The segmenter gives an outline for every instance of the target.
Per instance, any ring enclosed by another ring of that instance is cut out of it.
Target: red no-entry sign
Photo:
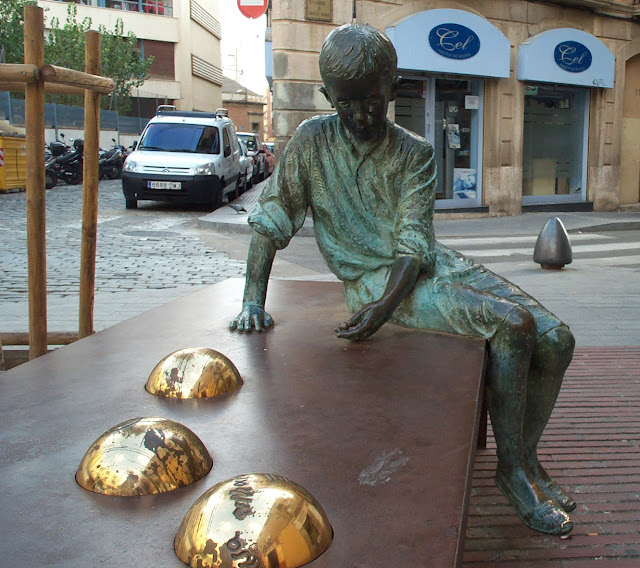
[[[238,0],[238,7],[241,13],[245,16],[249,18],[257,18],[264,14],[267,8],[268,0]]]

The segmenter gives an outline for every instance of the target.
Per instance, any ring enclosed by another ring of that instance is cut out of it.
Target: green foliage
[[[91,19],[87,17],[81,22],[77,22],[77,8],[75,4],[68,4],[66,23],[61,27],[58,18],[52,18],[49,24],[50,32],[45,38],[45,63],[77,70],[84,70],[84,49],[85,43],[84,34],[91,28]]]
[[[153,57],[141,61],[137,38],[130,30],[125,36],[123,21],[118,18],[111,32],[101,25],[98,30],[101,34],[101,75],[115,80],[116,87],[112,95],[101,97],[101,107],[124,112],[129,110],[131,104],[130,89],[141,85],[148,77]],[[45,63],[77,70],[84,70],[85,44],[85,32],[91,28],[91,18],[85,18],[79,23],[76,4],[70,3],[67,9],[67,17],[63,26],[55,16],[48,24],[49,32],[45,39]],[[0,0],[0,44],[4,49],[6,63],[23,63],[23,7],[27,4],[36,4],[35,0]],[[46,97],[56,103],[82,106],[84,102],[82,96],[61,95]]]
[[[136,36],[130,31],[124,36],[124,28],[122,20],[118,19],[112,32],[107,31],[104,26],[100,26],[99,30],[102,35],[101,59],[102,63],[102,75],[112,78],[116,82],[116,87],[110,98],[118,104],[106,107],[123,111],[128,111],[131,103],[130,94],[131,88],[141,86],[148,77],[150,67],[155,58],[149,57],[143,61],[140,55]],[[103,97],[103,101],[106,102],[107,97]]]
[[[36,5],[36,0],[0,0],[0,49],[4,55],[4,59],[0,59],[0,63],[23,63],[24,59],[23,38],[24,20],[23,11],[25,5]]]
[[[130,30],[125,36],[123,21],[118,18],[112,31],[108,31],[102,24],[98,30],[101,34],[101,74],[114,80],[117,86],[111,95],[101,97],[101,107],[124,112],[129,110],[131,104],[130,89],[141,85],[148,77],[149,69],[154,60],[152,56],[143,62],[140,56],[137,38]],[[91,18],[86,18],[80,23],[77,19],[77,6],[69,3],[65,25],[61,27],[57,18],[53,18],[49,26],[51,30],[45,41],[45,61],[51,64],[79,70],[84,70],[85,32],[91,28]],[[66,96],[52,97],[58,103],[82,105],[82,97]]]

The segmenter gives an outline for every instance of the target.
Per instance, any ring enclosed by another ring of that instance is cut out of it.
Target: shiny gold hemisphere
[[[167,419],[155,418],[136,418],[122,423],[110,429],[97,439],[83,457],[76,474],[76,480],[83,488],[96,493],[120,496],[134,496],[167,492],[190,484],[204,477],[212,467],[213,462],[204,444],[193,432],[180,423]]]
[[[247,566],[265,568],[296,568],[314,560],[326,550],[332,541],[333,533],[329,520],[318,501],[303,487],[279,475],[265,474],[247,474],[232,478],[217,484],[202,495],[191,507],[183,520],[174,540],[174,548],[181,561],[191,567],[212,568],[241,568]]]
[[[152,394],[172,398],[189,398],[212,397],[232,392],[239,388],[243,383],[241,376],[234,364],[224,355],[212,349],[204,347],[194,347],[181,349],[172,353],[161,360],[152,371],[145,386],[146,390]]]

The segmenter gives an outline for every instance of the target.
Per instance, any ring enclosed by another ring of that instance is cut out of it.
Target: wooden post
[[[80,87],[84,89],[90,89],[104,94],[108,94],[114,89],[115,85],[114,80],[86,72],[82,72],[47,64],[41,67],[38,72],[41,79],[45,81],[70,86]],[[85,66],[87,61],[85,58]]]
[[[28,333],[18,332],[0,332],[0,346],[24,346],[29,344],[29,340]],[[47,341],[48,345],[68,345],[78,340],[79,338],[77,332],[49,332]]]
[[[2,64],[0,67],[0,81],[5,82],[32,82],[37,81],[39,76],[38,71],[38,67],[34,65],[20,64]]]
[[[27,235],[28,265],[29,313],[29,358],[33,359],[47,352],[47,307],[46,284],[46,238],[44,153],[45,147],[44,86],[42,81],[38,80],[25,84],[26,161]],[[24,9],[24,62],[38,68],[44,64],[44,34],[43,9],[37,6],[27,5]]]
[[[80,280],[79,337],[83,338],[93,333],[93,320],[95,281],[95,267],[98,209],[98,189],[99,167],[98,160],[100,124],[100,93],[86,89],[84,117],[85,128],[83,178],[83,212]],[[100,74],[101,38],[99,32],[89,31],[85,35],[85,72],[96,75]]]
[[[66,85],[45,82],[44,85],[45,92],[49,94],[57,94],[55,95],[66,94],[79,95],[84,96],[85,90],[84,88],[75,87]],[[4,82],[0,82],[0,91],[25,92],[25,82]]]

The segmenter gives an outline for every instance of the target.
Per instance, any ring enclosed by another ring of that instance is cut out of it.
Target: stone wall
[[[640,24],[620,17],[640,8],[631,6],[627,2],[607,3],[617,17],[545,3],[505,0],[469,0],[457,2],[416,0],[358,0],[356,20],[384,29],[418,12],[438,8],[450,8],[468,11],[484,18],[502,31],[511,43],[511,76],[505,79],[485,79],[485,102],[483,154],[483,200],[493,214],[518,214],[521,209],[523,145],[524,85],[517,78],[518,46],[526,39],[544,31],[556,28],[575,28],[591,34],[601,40],[616,57],[614,89],[591,88],[589,139],[587,199],[592,201],[596,210],[614,210],[621,201],[638,203],[638,192],[629,187],[635,181],[625,173],[624,188],[620,188],[622,152],[629,144],[623,145],[623,103],[636,91],[624,88],[627,61],[640,51]],[[335,27],[352,21],[352,0],[333,0],[333,22],[320,22],[305,19],[305,1],[281,0],[273,3],[272,24],[274,76],[273,85],[274,134],[277,148],[281,150],[302,120],[314,115],[333,111],[318,90],[321,84],[318,66],[318,53],[325,38]],[[626,141],[635,127],[632,122],[640,116],[625,116]],[[635,167],[630,163],[626,173]],[[640,145],[636,138],[633,147]]]

